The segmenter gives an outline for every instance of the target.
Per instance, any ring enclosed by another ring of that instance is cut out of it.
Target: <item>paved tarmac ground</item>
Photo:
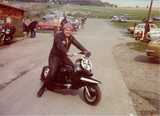
[[[131,98],[130,98],[128,89],[125,84],[123,80],[122,75],[117,65],[112,52],[114,46],[122,42],[122,36],[119,30],[113,27],[109,24],[103,20],[97,19],[89,19],[83,29],[79,30],[75,35],[78,40],[87,48],[92,52],[91,58],[93,63],[95,78],[103,82],[100,86],[102,93],[102,98],[100,103],[96,106],[90,106],[84,102],[82,96],[81,91],[74,91],[64,94],[48,91],[47,90],[41,98],[37,98],[36,93],[39,89],[41,85],[40,79],[40,74],[43,66],[47,64],[48,56],[50,50],[52,45],[53,39],[53,35],[50,33],[41,33],[37,34],[37,38],[33,39],[28,39],[0,48],[0,99],[0,115],[80,115],[80,116],[84,115],[89,116],[89,115],[120,116],[136,116],[136,114]],[[71,51],[75,51],[74,47]]]

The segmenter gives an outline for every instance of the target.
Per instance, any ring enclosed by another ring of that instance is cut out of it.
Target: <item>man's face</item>
[[[65,28],[64,31],[64,33],[66,37],[70,37],[73,31],[71,31],[73,30],[69,28]]]
[[[7,17],[6,19],[6,23],[11,23],[11,21],[12,21],[10,17]]]

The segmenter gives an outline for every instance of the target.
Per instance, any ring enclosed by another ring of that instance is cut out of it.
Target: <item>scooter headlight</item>
[[[91,71],[92,69],[92,65],[91,61],[87,58],[82,58],[81,63],[81,67],[86,70]]]

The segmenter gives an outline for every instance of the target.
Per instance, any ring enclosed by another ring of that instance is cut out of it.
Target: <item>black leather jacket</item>
[[[63,32],[58,32],[54,37],[54,42],[52,48],[50,52],[49,59],[49,63],[50,65],[50,61],[51,63],[53,58],[57,58],[61,60],[62,61],[67,61],[65,60],[69,59],[67,55],[67,53],[71,45],[72,44],[82,51],[83,53],[83,51],[87,51],[88,50],[84,48],[74,37],[74,36],[71,35],[69,38],[69,40],[67,46],[66,43],[65,36]]]

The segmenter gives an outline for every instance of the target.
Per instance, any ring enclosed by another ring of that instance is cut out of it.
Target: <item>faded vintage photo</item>
[[[160,116],[160,0],[0,0],[0,116]]]

